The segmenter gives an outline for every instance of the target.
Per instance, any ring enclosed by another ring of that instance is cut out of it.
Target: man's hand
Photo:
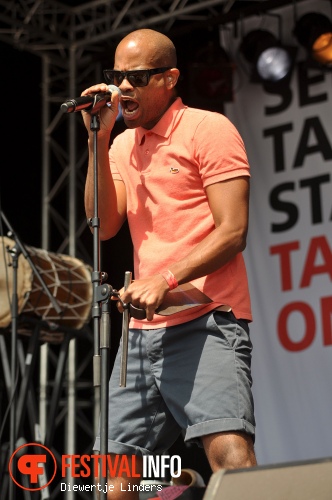
[[[99,111],[100,117],[100,127],[99,136],[105,132],[108,137],[113,127],[118,113],[119,99],[119,95],[117,91],[112,92],[111,101]],[[82,96],[89,95],[94,95],[98,93],[105,93],[109,91],[108,87],[105,83],[101,83],[90,87],[81,93]],[[90,134],[90,126],[91,116],[89,111],[82,111],[82,115],[84,123]]]
[[[161,305],[169,289],[169,287],[165,279],[159,274],[158,274],[148,278],[133,281],[129,286],[126,291],[120,289],[120,297],[123,302],[127,304],[130,303],[134,306],[146,310],[146,317],[148,321],[152,320],[156,309]],[[118,310],[123,313],[123,308],[120,302],[118,302]]]

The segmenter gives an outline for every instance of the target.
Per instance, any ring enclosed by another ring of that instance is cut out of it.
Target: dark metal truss
[[[178,22],[192,23],[198,21],[204,23],[230,9],[235,0],[136,0],[97,0],[82,4],[76,7],[71,7],[53,0],[26,0],[16,1],[0,0],[0,38],[13,45],[37,53],[59,54],[63,56],[74,44],[76,48],[83,47],[91,50],[97,45],[110,39],[115,39],[132,30],[144,27],[158,27],[164,31],[169,31],[174,24]]]

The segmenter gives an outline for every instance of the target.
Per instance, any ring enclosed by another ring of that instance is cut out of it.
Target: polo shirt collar
[[[167,110],[155,126],[150,130],[145,129],[142,127],[137,127],[136,131],[138,142],[140,145],[146,133],[150,132],[156,134],[165,138],[168,138],[172,131],[177,121],[182,115],[183,112],[186,107],[182,102],[182,99],[178,97],[174,102]]]

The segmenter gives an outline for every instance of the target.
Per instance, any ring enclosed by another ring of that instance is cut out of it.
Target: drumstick
[[[127,371],[128,347],[129,318],[130,316],[128,308],[123,310],[122,333],[122,347],[121,356],[120,379],[120,387],[126,387]],[[124,280],[124,290],[126,290],[130,284],[132,280],[132,273],[126,270]]]

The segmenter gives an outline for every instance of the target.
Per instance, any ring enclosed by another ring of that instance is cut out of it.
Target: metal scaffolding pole
[[[49,249],[49,214],[48,195],[50,184],[50,164],[49,143],[50,139],[48,126],[50,121],[49,90],[49,80],[50,60],[47,55],[42,58],[42,147],[42,166],[43,164],[42,174],[42,248]],[[46,433],[48,397],[47,393],[48,371],[48,344],[46,343],[40,347],[40,363],[39,386],[39,430],[41,442],[44,442]]]
[[[77,451],[76,446],[76,427],[75,423],[76,407],[76,339],[71,339],[69,346],[69,351],[67,369],[67,402],[68,406],[66,424],[65,449],[66,454],[74,455]],[[77,120],[74,114],[69,116],[69,201],[69,255],[76,256],[76,196],[77,192],[76,185],[76,132]],[[76,46],[72,45],[69,51],[69,92],[71,96],[76,96]],[[74,491],[66,491],[65,498],[68,500],[74,500]],[[75,482],[75,478],[68,478],[68,481]]]

